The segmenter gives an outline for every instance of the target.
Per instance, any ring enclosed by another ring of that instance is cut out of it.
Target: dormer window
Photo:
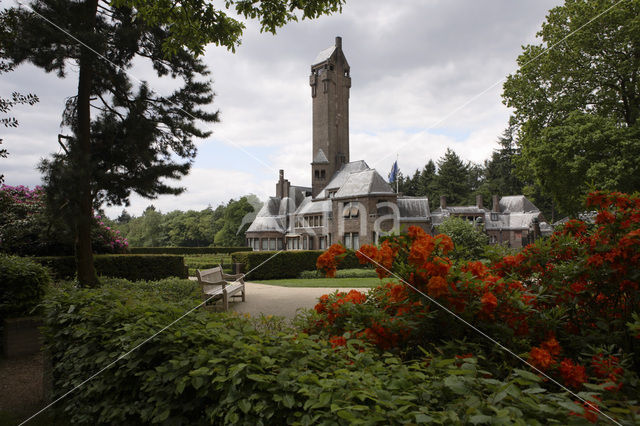
[[[491,221],[498,221],[498,213],[492,212],[490,217]]]
[[[356,204],[357,203],[347,203],[344,208],[343,211],[343,217],[346,218],[357,218],[359,215],[359,210]]]

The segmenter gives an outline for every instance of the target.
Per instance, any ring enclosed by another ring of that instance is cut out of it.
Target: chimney
[[[446,196],[442,195],[441,197],[440,195],[440,208],[442,209],[446,209],[447,207]]]
[[[337,36],[335,40],[335,47],[341,49],[342,47],[342,38],[339,36]]]
[[[493,205],[492,212],[499,213],[500,211],[498,195],[493,195],[492,197],[492,201]]]
[[[276,185],[276,197],[281,198],[285,198],[288,194],[288,190],[285,186],[284,171],[285,170],[281,169],[279,171],[279,179]]]
[[[483,198],[481,194],[480,194],[476,196],[476,205],[478,209],[483,209]]]

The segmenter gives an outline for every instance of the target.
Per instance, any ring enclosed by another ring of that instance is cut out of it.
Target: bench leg
[[[229,304],[228,295],[226,290],[223,290],[223,305],[225,313],[227,310],[228,312]]]
[[[245,290],[243,289],[241,293],[242,297],[242,301],[244,302],[246,301],[245,294]]]

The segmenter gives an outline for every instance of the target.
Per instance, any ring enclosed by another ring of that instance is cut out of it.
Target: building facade
[[[284,177],[284,171],[280,170],[274,197],[267,200],[246,232],[247,244],[255,250],[305,250],[324,249],[334,243],[341,243],[347,248],[356,249],[365,244],[377,243],[379,237],[390,232],[398,233],[410,225],[418,225],[433,234],[434,227],[450,216],[459,216],[484,224],[493,242],[510,241],[516,248],[536,232],[531,223],[526,223],[527,218],[539,217],[532,211],[515,212],[514,208],[530,209],[529,203],[522,195],[519,203],[505,196],[495,208],[503,210],[493,212],[483,208],[481,196],[475,206],[447,207],[445,198],[441,196],[441,207],[431,214],[428,197],[404,197],[394,192],[392,187],[376,170],[369,167],[365,161],[350,161],[349,148],[349,96],[351,85],[350,67],[343,52],[341,38],[336,36],[335,45],[320,52],[312,64],[309,80],[312,100],[312,116],[311,187],[294,186]]]

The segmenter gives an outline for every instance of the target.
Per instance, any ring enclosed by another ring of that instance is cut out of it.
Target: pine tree
[[[447,204],[452,205],[458,205],[466,203],[471,193],[469,173],[469,164],[466,164],[452,149],[448,148],[446,152],[437,162],[438,166],[437,184],[438,196],[447,196]]]
[[[162,178],[178,179],[187,174],[196,152],[193,140],[210,134],[195,127],[197,121],[217,122],[217,113],[206,112],[199,107],[209,104],[213,97],[209,82],[202,79],[209,73],[197,57],[209,42],[235,50],[245,25],[211,4],[197,0],[178,2],[150,2],[142,0],[117,0],[112,3],[102,0],[34,0],[29,7],[6,9],[0,16],[0,23],[12,37],[2,38],[4,54],[15,64],[30,62],[48,72],[54,71],[63,78],[72,62],[79,70],[77,95],[70,98],[63,115],[63,121],[73,132],[68,142],[66,156],[57,156],[41,165],[54,215],[63,213],[75,230],[78,280],[82,286],[94,286],[98,283],[93,264],[90,229],[93,212],[104,201],[115,204],[127,203],[131,190],[149,198],[161,194],[179,194],[183,189],[164,185]],[[282,0],[274,2],[236,2],[230,0],[225,3],[226,10],[234,5],[238,15],[258,19],[262,29],[273,32],[288,21],[297,20],[296,11],[301,11],[304,18],[312,18],[339,10],[343,0]],[[183,85],[168,96],[159,96],[145,84],[135,84],[126,72],[135,59],[150,59],[157,76],[171,76]],[[100,112],[92,118],[92,109]]]

